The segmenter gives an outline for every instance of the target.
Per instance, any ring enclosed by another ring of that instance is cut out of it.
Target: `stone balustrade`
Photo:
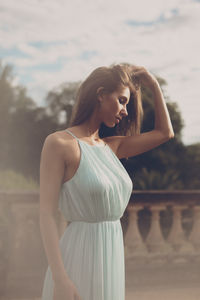
[[[128,206],[121,220],[124,235],[125,253],[126,262],[133,261],[139,263],[155,261],[194,260],[200,261],[200,191],[196,190],[192,191],[134,191],[132,195]],[[39,196],[38,192],[0,192],[0,298],[4,294],[10,297],[14,296],[19,298],[40,296],[45,272],[47,267],[47,262],[40,233],[39,222]],[[61,236],[67,225],[61,213],[58,212],[57,221],[59,235]]]
[[[195,260],[200,261],[200,191],[194,190],[196,191],[135,191],[132,195],[131,199],[127,208],[127,225],[124,239],[125,245],[125,257],[127,261],[142,262],[150,262],[154,259],[161,259],[162,261],[185,260]],[[149,215],[149,224],[146,224],[146,229],[142,218]],[[146,230],[146,236],[141,232]],[[162,223],[164,218],[165,220],[164,226]],[[140,215],[141,211],[144,213]]]

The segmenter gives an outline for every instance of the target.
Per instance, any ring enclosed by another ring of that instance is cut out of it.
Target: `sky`
[[[176,103],[184,121],[184,126],[182,138],[185,145],[200,142],[200,53],[200,0],[81,0],[19,0],[0,0],[0,59],[3,64],[13,64],[13,72],[15,76],[14,83],[26,86],[27,92],[38,105],[42,106],[47,92],[66,82],[84,80],[94,68],[101,66],[108,66],[113,63],[126,62],[147,68],[151,72],[165,79],[167,83],[165,90],[166,98]]]

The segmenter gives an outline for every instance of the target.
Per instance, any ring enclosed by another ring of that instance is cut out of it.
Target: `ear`
[[[102,101],[104,93],[105,93],[105,91],[104,87],[99,87],[97,90],[96,95],[97,93],[97,99],[100,101]]]

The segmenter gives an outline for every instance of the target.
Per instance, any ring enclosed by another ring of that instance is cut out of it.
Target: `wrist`
[[[156,80],[152,80],[151,84],[149,86],[153,93],[154,92],[155,92],[161,89],[160,88],[158,81],[155,79]]]

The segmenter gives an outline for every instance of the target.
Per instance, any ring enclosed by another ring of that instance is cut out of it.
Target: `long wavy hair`
[[[140,133],[141,125],[141,121],[143,116],[143,112],[141,98],[141,89],[135,86],[134,84],[132,67],[128,64],[124,63],[122,64],[115,64],[108,67],[100,67],[94,70],[86,79],[80,86],[77,93],[76,98],[75,104],[73,108],[71,118],[69,123],[70,127],[79,125],[87,120],[92,114],[98,101],[98,96],[97,91],[99,87],[103,87],[106,93],[111,93],[117,90],[122,87],[128,87],[130,91],[130,99],[127,108],[128,116],[124,117],[118,124],[111,128],[102,123],[99,130],[99,136],[104,137],[114,135],[132,135]]]

